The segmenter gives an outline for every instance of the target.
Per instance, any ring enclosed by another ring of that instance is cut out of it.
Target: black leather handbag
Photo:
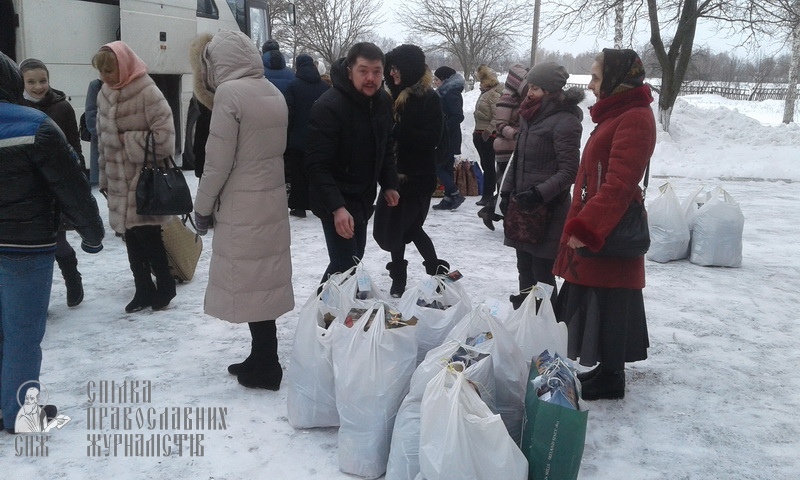
[[[619,222],[606,238],[605,244],[600,251],[593,252],[585,247],[578,248],[577,253],[584,257],[601,257],[634,258],[642,256],[648,251],[650,244],[650,236],[646,210],[644,204],[644,200],[649,178],[649,161],[648,163],[644,179],[641,201],[633,200]],[[585,203],[586,177],[584,177],[582,196]]]
[[[149,132],[146,139],[145,158],[136,189],[136,212],[140,215],[179,215],[191,213],[193,209],[191,192],[182,172],[175,164],[171,155],[164,162],[164,167],[159,166],[156,160],[155,143],[152,132]]]

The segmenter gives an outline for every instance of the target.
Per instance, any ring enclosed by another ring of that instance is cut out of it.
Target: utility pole
[[[534,66],[536,62],[536,54],[538,47],[538,38],[540,18],[540,12],[541,0],[535,0],[534,6],[534,10],[532,32],[531,48],[530,67]]]

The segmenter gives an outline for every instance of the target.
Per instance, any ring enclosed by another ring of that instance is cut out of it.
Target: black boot
[[[625,374],[624,369],[616,370],[608,370],[601,365],[598,372],[584,383],[582,383],[582,399],[587,400],[614,399],[619,399],[624,398],[625,392]]]
[[[138,261],[140,262],[131,263],[130,268],[134,275],[135,293],[133,298],[125,308],[125,313],[132,313],[137,312],[152,305],[154,295],[156,290],[151,275],[150,263]]]
[[[401,261],[394,261],[386,264],[386,268],[389,272],[390,277],[392,280],[390,291],[391,296],[395,298],[400,298],[403,294],[405,290],[407,281],[407,272],[408,260],[403,260]]]
[[[230,374],[239,376],[244,373],[254,372],[256,365],[256,358],[254,354],[258,349],[257,342],[256,344],[255,336],[251,334],[251,352],[245,360],[239,363],[229,365],[227,369]],[[252,322],[247,325],[254,325]],[[250,327],[252,333],[252,326],[251,328]]]
[[[585,372],[581,372],[577,373],[576,377],[582,384],[595,376],[601,370],[599,365],[594,368]]]
[[[449,273],[450,265],[448,262],[440,259],[434,260],[427,260],[423,262],[425,269],[427,274],[432,276],[439,275],[445,275]]]
[[[77,268],[77,258],[73,250],[71,256],[65,257],[55,257],[64,278],[67,292],[67,303],[68,307],[73,307],[79,305],[82,301],[84,297],[84,293],[81,275]]]
[[[239,374],[237,378],[239,383],[248,388],[261,388],[275,391],[279,390],[283,372],[277,354],[277,338],[276,325],[274,320],[259,322],[250,322],[249,325],[253,339],[251,357],[252,368]]]
[[[525,292],[521,292],[515,295],[510,295],[509,300],[512,304],[514,310],[519,309],[521,305],[529,295],[530,291]]]
[[[151,268],[156,278],[156,290],[152,302],[152,306],[153,310],[161,310],[167,307],[171,301],[176,295],[176,282],[169,267],[168,259],[161,235],[161,228],[158,226],[147,227],[146,234],[147,251]]]

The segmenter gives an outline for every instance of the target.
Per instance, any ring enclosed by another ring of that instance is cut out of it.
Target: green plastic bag
[[[532,363],[526,390],[525,407],[525,415],[523,421],[522,450],[529,463],[529,480],[577,480],[584,448],[588,415],[588,410],[579,411],[540,400],[532,381],[539,375],[535,363]]]

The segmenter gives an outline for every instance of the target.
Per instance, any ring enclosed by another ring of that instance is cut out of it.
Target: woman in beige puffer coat
[[[147,66],[123,41],[115,41],[103,46],[92,59],[92,64],[99,72],[103,84],[97,98],[97,122],[99,161],[99,190],[107,196],[110,226],[116,232],[124,235],[131,270],[134,277],[136,291],[133,299],[124,309],[129,314],[150,306],[156,311],[165,308],[176,295],[175,280],[170,272],[160,226],[170,217],[137,215],[136,210],[136,188],[145,157],[145,144],[149,132],[153,133],[156,156],[159,161],[174,154],[175,136],[172,112],[168,103],[154,82],[147,74]],[[151,271],[155,274],[157,285],[153,284]]]
[[[214,92],[210,131],[206,147],[206,161],[195,203],[195,214],[200,231],[213,220],[214,228],[213,249],[204,306],[205,313],[233,323],[248,323],[252,337],[251,352],[245,361],[228,367],[229,373],[237,375],[239,383],[247,387],[279,390],[283,370],[278,360],[275,318],[294,308],[287,197],[285,187],[283,153],[286,147],[288,111],[283,94],[264,77],[261,56],[249,38],[240,32],[222,31],[211,37],[199,37],[193,45],[195,64],[206,89]]]

